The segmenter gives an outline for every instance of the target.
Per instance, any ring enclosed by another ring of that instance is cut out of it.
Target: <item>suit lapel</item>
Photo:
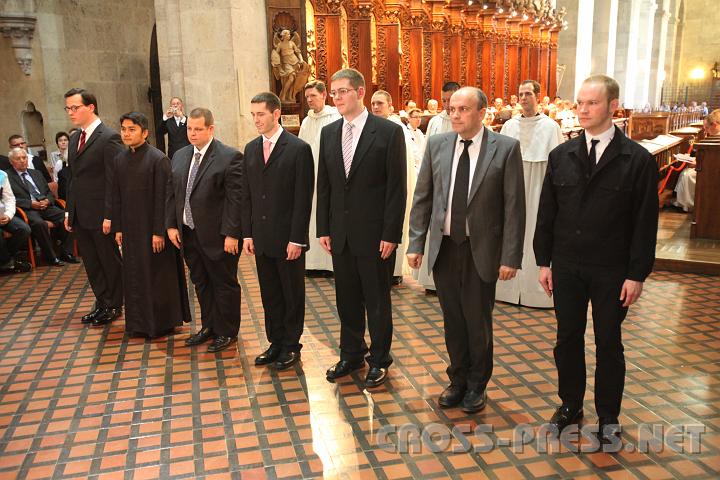
[[[438,157],[441,163],[440,168],[442,183],[442,197],[443,201],[447,206],[452,172],[452,167],[454,156],[454,149],[457,139],[457,134],[451,136],[447,136],[441,145]]]
[[[193,193],[196,186],[213,161],[215,156],[215,148],[217,141],[213,139],[204,156],[202,160],[194,181],[193,188]]]
[[[591,178],[595,176],[602,169],[616,158],[622,153],[622,133],[616,126],[613,138],[604,151],[592,174]]]
[[[11,175],[12,174],[13,174],[17,177],[17,181],[22,188],[29,194],[30,194],[29,186],[22,176],[15,171],[13,167]]]
[[[495,134],[490,134],[488,129],[483,127],[484,131],[481,142],[481,148],[478,157],[477,163],[471,185],[468,201],[469,204],[478,190],[486,174],[490,164],[492,163],[496,149],[495,140]]]
[[[349,181],[365,157],[365,154],[375,139],[376,128],[377,126],[375,117],[372,114],[368,113],[368,117],[362,131],[357,147],[356,147],[351,166],[347,179]],[[342,157],[342,148],[341,150],[341,159]],[[343,166],[343,172],[344,170],[344,164]]]
[[[180,166],[181,171],[183,176],[182,189],[183,192],[186,191],[189,178],[189,174],[192,163],[192,159],[194,154],[194,148],[190,149],[190,153],[187,157],[183,159],[184,164]]]
[[[86,139],[86,142],[81,152],[78,152],[78,157],[85,153],[88,149],[102,133],[104,124],[100,123],[95,129],[88,139]],[[79,140],[78,143],[79,146]]]

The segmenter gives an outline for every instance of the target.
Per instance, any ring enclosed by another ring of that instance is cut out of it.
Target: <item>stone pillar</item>
[[[611,20],[613,4],[617,7],[617,0],[607,0],[594,2],[592,15],[591,19],[592,33],[591,43],[592,47],[592,55],[590,55],[590,72],[594,74],[606,72],[609,58],[610,56],[614,56],[614,44],[611,51],[610,42],[614,43],[616,31],[611,30]]]
[[[653,40],[655,24],[655,13],[657,9],[657,3],[653,0],[642,0],[639,13],[639,23],[637,59],[637,82],[635,88],[635,97],[634,102],[639,108],[649,103],[649,89],[651,81],[651,70],[653,46]]]
[[[670,0],[661,0],[662,3],[656,13],[653,38],[653,47],[651,57],[652,61],[651,66],[649,92],[649,103],[654,106],[659,106],[662,102],[661,96],[666,75],[665,59],[667,46],[667,37],[670,14],[669,9]]]
[[[557,94],[564,99],[575,100],[575,66],[577,50],[578,18],[578,0],[557,0],[558,8],[563,7],[567,10],[566,18],[568,22],[567,27],[559,37],[558,42],[558,56],[557,63],[564,66],[564,73]],[[535,63],[534,54],[531,57],[531,74],[535,74]],[[533,32],[537,28],[533,25]]]
[[[264,0],[246,0],[241,3],[225,0],[202,1],[191,3],[174,0],[155,0],[160,68],[164,99],[168,101],[171,96],[182,95],[188,108],[203,106],[212,109],[216,121],[215,134],[224,143],[241,148],[257,134],[249,113],[249,101],[255,93],[268,90],[270,83],[268,42],[266,29],[256,27],[267,25]]]
[[[621,97],[626,108],[632,108],[636,106],[636,92],[638,83],[639,67],[638,62],[639,58],[640,26],[640,17],[641,3],[645,0],[632,0],[629,14],[627,28],[628,29],[627,46],[626,44],[627,52],[624,85],[621,83]],[[619,14],[619,18],[624,18]]]
[[[591,60],[595,53],[593,42],[593,32],[594,0],[579,0],[577,18],[577,38],[575,62],[575,79],[574,96],[576,96],[583,81],[586,78],[592,73],[592,67]],[[606,62],[606,54],[602,59]],[[603,50],[599,47],[598,52]]]

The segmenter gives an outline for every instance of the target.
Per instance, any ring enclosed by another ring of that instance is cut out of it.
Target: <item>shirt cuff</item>
[[[166,121],[170,118],[168,117],[167,117],[164,113],[163,116],[163,121]]]
[[[289,242],[290,244],[301,247],[306,247],[306,245],[304,244],[300,244],[293,242]]]

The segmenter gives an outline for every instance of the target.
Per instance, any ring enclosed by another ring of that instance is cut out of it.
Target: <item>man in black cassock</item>
[[[148,144],[148,120],[142,113],[130,112],[120,118],[122,142],[130,148],[116,157],[113,191],[113,228],[116,240],[122,249],[126,332],[132,336],[155,338],[173,333],[175,328],[191,320],[183,263],[178,251],[172,248],[166,248],[166,232],[164,222],[164,213],[167,182],[171,169],[169,160],[164,153]]]

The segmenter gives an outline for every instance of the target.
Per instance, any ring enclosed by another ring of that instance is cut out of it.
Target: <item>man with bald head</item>
[[[443,314],[446,345],[451,360],[447,372],[451,383],[441,395],[438,403],[443,409],[460,405],[465,413],[475,413],[486,406],[486,390],[493,368],[492,312],[494,307],[496,282],[513,278],[522,261],[525,220],[525,200],[522,158],[519,141],[497,134],[482,125],[487,106],[487,98],[481,90],[473,87],[464,87],[454,93],[449,102],[449,114],[454,131],[429,137],[417,181],[410,217],[410,239],[407,251],[408,262],[412,268],[420,268],[425,255],[428,272],[432,271]],[[428,254],[424,255],[426,241],[429,241]]]

